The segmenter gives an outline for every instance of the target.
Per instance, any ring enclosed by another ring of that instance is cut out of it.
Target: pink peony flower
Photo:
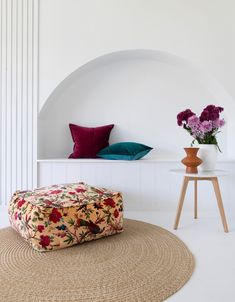
[[[62,217],[61,213],[55,208],[53,208],[53,209],[49,216],[49,220],[55,223],[59,222]]]
[[[40,238],[40,242],[39,243],[42,247],[46,247],[50,245],[51,240],[49,236],[47,236],[41,235]]]
[[[107,198],[106,200],[105,198],[104,205],[109,206],[113,208],[115,207],[115,203],[113,199],[109,198]]]
[[[79,187],[74,190],[78,193],[82,193],[86,192],[86,189],[80,188]]]
[[[118,218],[119,214],[119,212],[116,208],[114,212],[114,217],[117,218]]]
[[[20,199],[18,202],[17,207],[18,209],[22,207],[26,201],[24,199]]]
[[[38,224],[37,229],[41,234],[45,228],[44,225],[39,225]]]
[[[58,194],[62,192],[62,190],[58,189],[59,190],[54,190],[49,193],[51,194]]]

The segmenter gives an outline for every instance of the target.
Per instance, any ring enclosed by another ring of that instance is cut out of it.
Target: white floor
[[[128,212],[125,217],[144,221],[161,226],[171,231],[180,237],[188,246],[194,254],[196,261],[196,267],[192,277],[186,285],[178,292],[167,300],[174,302],[235,302],[235,219],[232,219],[235,215],[227,216],[230,232],[227,234],[223,232],[221,222],[218,215],[213,216],[209,213],[199,213],[199,219],[195,220],[192,217],[192,213],[183,212],[180,223],[180,228],[176,231],[171,230],[174,218],[174,212]],[[5,209],[0,208],[0,227],[8,226],[7,213]]]

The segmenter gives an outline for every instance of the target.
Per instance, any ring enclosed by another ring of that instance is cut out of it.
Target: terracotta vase
[[[186,166],[186,173],[198,173],[198,169],[197,168],[202,162],[202,161],[198,156],[197,158],[197,154],[199,150],[199,148],[191,147],[192,148],[188,147],[190,148],[184,148],[185,151],[187,156],[184,158],[183,158],[181,162]]]

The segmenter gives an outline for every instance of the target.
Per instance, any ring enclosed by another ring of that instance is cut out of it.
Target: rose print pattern
[[[8,213],[11,225],[32,247],[38,251],[48,251],[62,248],[122,232],[123,230],[123,207],[122,196],[120,192],[116,192],[102,188],[98,188],[82,183],[72,183],[74,184],[56,185],[41,188],[30,191],[16,191],[10,202]]]

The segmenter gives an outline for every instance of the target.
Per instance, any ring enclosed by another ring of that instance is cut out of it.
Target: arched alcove
[[[224,128],[219,138],[220,144],[223,150],[223,155],[228,158],[232,156],[233,142],[232,136],[234,128],[233,115],[235,111],[235,104],[230,97],[214,79],[182,58],[164,52],[153,50],[126,50],[112,53],[99,57],[78,68],[57,87],[48,99],[40,112],[38,122],[38,155],[39,159],[58,158],[67,158],[72,150],[73,145],[68,126],[69,122],[85,126],[96,126],[114,123],[115,127],[111,134],[110,143],[122,141],[137,141],[153,147],[157,149],[149,155],[153,157],[174,159],[182,156],[182,147],[190,145],[191,137],[176,125],[176,114],[180,111],[189,107],[198,114],[208,103],[214,103],[226,107],[225,116],[228,122],[228,126]]]

